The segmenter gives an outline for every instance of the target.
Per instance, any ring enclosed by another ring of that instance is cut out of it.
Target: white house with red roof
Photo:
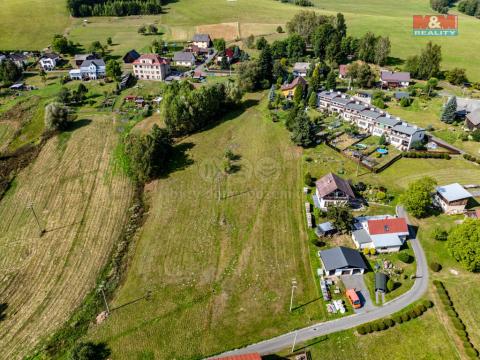
[[[408,225],[405,218],[399,218],[388,215],[384,215],[380,216],[371,216],[359,217],[355,219],[354,228],[355,229],[352,233],[352,238],[355,244],[358,249],[373,248],[380,253],[395,252],[399,251],[407,239],[409,234]]]
[[[133,72],[136,77],[141,80],[146,80],[163,81],[169,75],[170,71],[170,61],[156,54],[143,54],[133,62]]]

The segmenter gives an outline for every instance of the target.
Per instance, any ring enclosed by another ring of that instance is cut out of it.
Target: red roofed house
[[[400,250],[409,235],[408,225],[405,218],[397,218],[388,215],[382,218],[381,216],[363,217],[357,218],[354,226],[356,230],[352,232],[352,238],[358,249],[371,248],[375,248],[379,253],[390,252],[395,252]]]
[[[339,77],[340,79],[344,79],[346,78],[348,73],[348,69],[347,65],[341,64],[343,65],[339,65]]]
[[[299,76],[298,75],[290,84],[282,85],[281,88],[282,93],[286,98],[290,98],[293,97],[295,90],[298,86],[302,86],[304,90],[307,86],[307,82],[303,77]]]
[[[233,355],[219,358],[215,358],[211,360],[261,360],[261,357],[259,353],[251,353],[249,354]]]
[[[316,186],[315,202],[319,208],[326,209],[331,206],[335,206],[348,205],[351,201],[355,199],[355,195],[349,183],[345,180],[332,173],[330,173],[315,182]]]
[[[148,80],[163,81],[167,77],[170,72],[170,60],[163,58],[156,54],[143,54],[137,59],[133,63],[133,70],[134,74],[138,79],[143,80]]]
[[[408,72],[394,72],[383,70],[382,69],[380,77],[381,79],[382,87],[408,87],[410,83],[411,78],[410,77],[410,73]]]

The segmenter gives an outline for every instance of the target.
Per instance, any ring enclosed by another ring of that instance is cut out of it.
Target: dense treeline
[[[447,14],[450,6],[452,5],[453,1],[451,0],[430,0],[430,4],[432,9],[438,12],[443,14]]]
[[[116,16],[139,15],[147,15],[158,14],[162,12],[162,8],[163,0],[67,0],[67,6],[72,16],[77,17],[100,16]]]
[[[197,89],[193,88],[191,84],[187,82],[177,82],[167,87],[163,101],[163,113],[167,129],[170,134],[174,136],[180,136],[190,134],[203,128],[219,120],[220,116],[224,114],[239,103],[243,94],[237,82],[229,81],[228,82],[201,87]]]
[[[458,3],[458,9],[459,11],[471,16],[475,16],[480,19],[480,0],[463,0]]]

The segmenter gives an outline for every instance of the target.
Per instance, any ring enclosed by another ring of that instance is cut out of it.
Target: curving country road
[[[415,254],[417,265],[415,282],[413,286],[409,291],[377,308],[369,312],[353,315],[339,319],[320,323],[290,332],[271,339],[267,340],[239,349],[229,351],[211,358],[257,352],[262,355],[271,354],[282,350],[291,347],[296,335],[296,342],[299,343],[313,339],[320,336],[356,327],[365,323],[377,320],[391,315],[401,310],[421,298],[428,288],[428,268],[425,255],[420,243],[416,237],[415,239],[409,240]],[[397,206],[396,212],[399,217],[406,217],[409,224],[407,215],[403,207]]]

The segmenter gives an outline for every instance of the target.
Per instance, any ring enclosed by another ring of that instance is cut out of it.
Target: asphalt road
[[[263,355],[275,353],[285,349],[291,347],[296,336],[296,343],[304,342],[315,338],[321,336],[336,332],[353,328],[368,322],[387,317],[401,310],[421,298],[426,291],[428,286],[428,268],[424,252],[417,238],[409,240],[415,254],[417,265],[415,283],[409,291],[400,296],[369,312],[361,314],[356,314],[339,319],[320,323],[290,332],[271,339],[267,340],[239,349],[233,350],[211,358],[257,352]],[[397,207],[396,212],[399,217],[407,216],[403,207]]]

